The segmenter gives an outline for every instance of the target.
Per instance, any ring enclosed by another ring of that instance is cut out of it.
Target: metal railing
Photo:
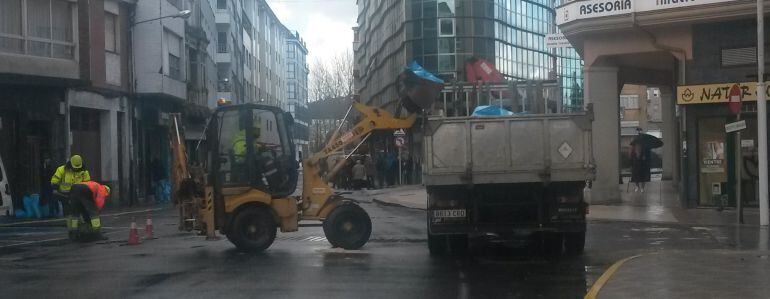
[[[475,109],[480,106],[496,106],[517,114],[549,114],[571,112],[563,103],[562,89],[556,81],[530,81],[528,82],[494,83],[485,83],[481,82],[476,84],[466,82],[448,83],[443,89],[433,111],[434,116],[451,117],[462,117],[472,115]]]

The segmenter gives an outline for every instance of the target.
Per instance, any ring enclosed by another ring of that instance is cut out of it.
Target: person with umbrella
[[[631,173],[631,180],[635,185],[635,192],[644,192],[645,184],[650,181],[651,173],[651,149],[661,147],[663,144],[661,140],[654,136],[643,133],[641,128],[637,128],[637,135],[630,144]]]

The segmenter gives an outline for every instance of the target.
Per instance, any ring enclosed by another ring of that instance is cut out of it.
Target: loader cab
[[[276,107],[253,104],[219,106],[212,116],[207,133],[208,147],[208,157],[210,168],[210,178],[217,194],[224,188],[239,188],[248,187],[266,192],[274,198],[286,197],[295,191],[298,174],[298,164],[295,158],[295,149],[291,130],[293,123],[291,115]]]

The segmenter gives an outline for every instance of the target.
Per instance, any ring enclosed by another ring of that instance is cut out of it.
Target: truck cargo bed
[[[591,146],[591,113],[579,113],[577,114],[555,114],[521,115],[494,117],[429,117],[425,131],[424,158],[423,169],[425,185],[494,184],[563,181],[583,181],[593,179],[593,160]]]

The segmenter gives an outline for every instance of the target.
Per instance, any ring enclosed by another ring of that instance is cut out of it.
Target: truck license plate
[[[434,210],[433,212],[434,218],[465,218],[466,216],[466,210],[462,209],[458,209],[454,210]]]

